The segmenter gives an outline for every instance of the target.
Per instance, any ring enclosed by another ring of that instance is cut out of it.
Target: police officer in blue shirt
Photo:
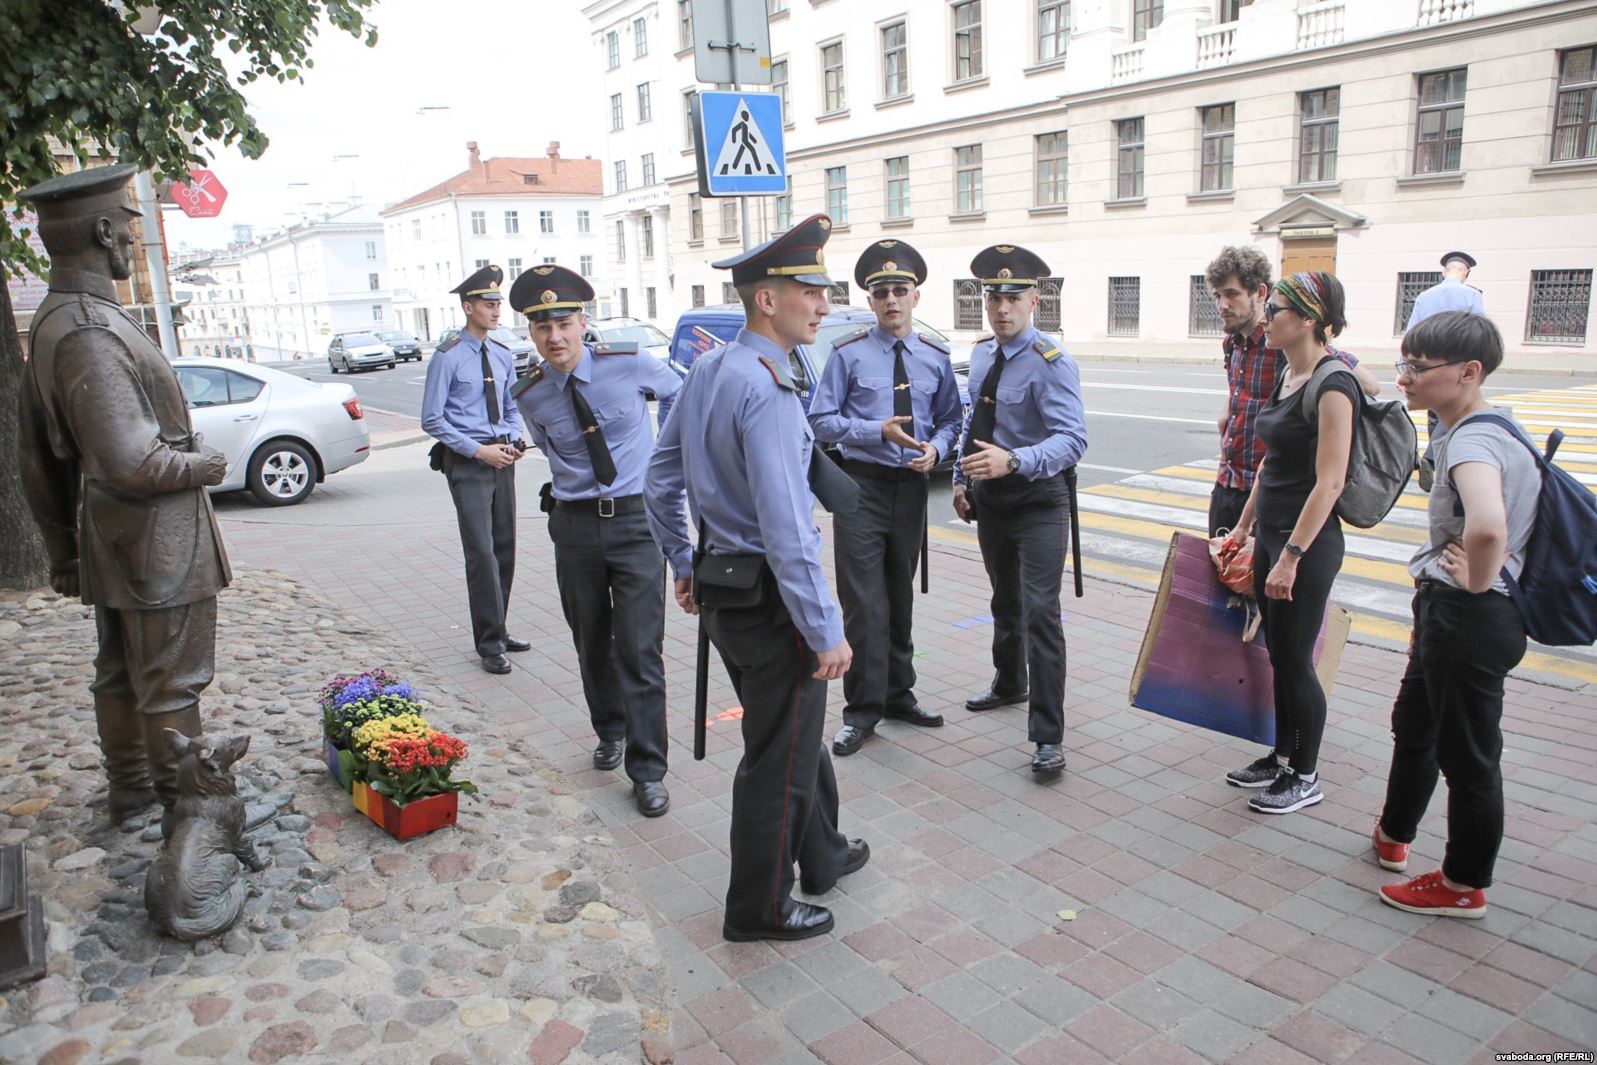
[[[1470,273],[1477,263],[1470,254],[1460,251],[1450,251],[1442,256],[1440,262],[1443,267],[1443,280],[1416,296],[1406,328],[1411,328],[1431,315],[1450,310],[1462,310],[1485,316],[1484,300],[1481,291],[1466,283]],[[1427,411],[1428,442],[1419,463],[1419,484],[1424,491],[1430,490],[1434,473],[1434,444],[1430,442],[1438,438],[1439,419],[1434,411]]]
[[[912,315],[928,272],[923,257],[907,242],[884,238],[868,247],[855,265],[855,282],[866,293],[878,323],[837,340],[812,396],[808,419],[818,440],[839,445],[842,466],[863,488],[857,509],[833,518],[835,569],[846,634],[855,658],[844,680],[844,723],[831,744],[833,753],[843,757],[857,752],[883,717],[925,727],[942,726],[942,715],[920,708],[913,693],[913,581],[925,531],[928,472],[957,445],[963,412],[948,349],[942,341],[914,330]]]
[[[1047,264],[1032,252],[1014,245],[995,245],[977,254],[970,267],[984,285],[986,314],[995,333],[979,340],[972,352],[969,386],[972,408],[954,478],[954,510],[963,521],[977,520],[979,544],[992,589],[994,681],[988,690],[966,701],[967,710],[980,711],[1029,702],[1028,739],[1037,745],[1031,768],[1038,776],[1051,777],[1063,770],[1063,706],[1067,653],[1060,615],[1060,589],[1069,529],[1065,471],[1080,461],[1087,443],[1078,367],[1056,340],[1039,332],[1031,323],[1038,300],[1037,279],[1050,273]]]
[[[507,635],[506,616],[514,571],[516,518],[514,464],[525,450],[524,425],[509,391],[515,379],[513,357],[509,350],[488,337],[500,318],[502,269],[492,264],[477,271],[451,291],[460,295],[467,324],[453,341],[437,347],[428,365],[421,412],[421,427],[438,441],[432,452],[432,465],[446,475],[456,511],[463,550],[474,642],[484,670],[498,675],[512,669],[505,652],[529,651],[531,644]]]
[[[793,348],[813,341],[827,308],[827,278],[822,252],[831,228],[826,215],[814,215],[766,244],[714,266],[730,270],[746,312],[746,325],[731,343],[697,358],[657,442],[643,490],[651,524],[674,570],[677,600],[690,613],[696,612],[695,583],[710,638],[719,651],[742,705],[741,727],[745,750],[733,783],[730,880],[722,935],[729,940],[800,939],[828,932],[835,924],[829,909],[792,899],[795,861],[803,891],[820,895],[868,861],[869,849],[863,840],[848,840],[837,830],[838,786],[823,741],[827,681],[846,674],[852,655],[839,610],[829,597],[809,482],[814,440],[788,369]],[[700,561],[692,581],[685,577],[695,554],[682,505],[683,487],[699,525]]]
[[[679,377],[664,363],[630,343],[586,345],[584,305],[595,296],[593,288],[578,272],[548,263],[523,273],[510,288],[511,307],[529,317],[529,333],[544,362],[516,386],[516,402],[537,446],[548,458],[553,482],[543,487],[561,603],[577,652],[584,693],[598,744],[592,756],[596,769],[613,770],[624,759],[639,811],[650,818],[668,811],[666,698],[662,658],[664,561],[645,518],[641,490],[653,443],[647,395],[656,395],[663,424],[680,387]]]

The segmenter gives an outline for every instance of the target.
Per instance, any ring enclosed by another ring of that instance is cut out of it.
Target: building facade
[[[603,67],[604,119],[607,131],[602,209],[604,257],[608,268],[607,284],[598,293],[599,313],[642,318],[668,328],[686,304],[678,300],[672,285],[669,237],[671,218],[667,179],[691,172],[692,158],[683,158],[676,135],[679,69],[674,23],[661,13],[675,6],[668,0],[596,0],[582,9],[591,24],[598,63]],[[691,55],[686,68],[691,79]]]
[[[394,318],[382,222],[372,208],[359,205],[290,227],[240,249],[240,275],[257,362],[324,358],[335,332],[394,327]]]
[[[1460,248],[1480,260],[1472,278],[1515,355],[1555,364],[1559,354],[1594,350],[1591,284],[1597,253],[1597,7],[1574,0],[1163,0],[910,0],[865,19],[839,0],[771,0],[774,86],[786,101],[790,196],[757,202],[763,235],[817,210],[836,223],[827,252],[841,300],[862,301],[848,286],[853,258],[870,241],[899,236],[921,249],[932,269],[919,312],[928,322],[971,336],[983,330],[980,289],[967,264],[980,247],[1009,240],[1035,249],[1053,267],[1042,293],[1040,322],[1080,352],[1213,354],[1220,327],[1201,274],[1223,244],[1257,244],[1281,271],[1330,268],[1348,288],[1349,350],[1394,353],[1414,295],[1440,278],[1439,255]],[[725,295],[725,274],[708,267],[729,240],[727,203],[700,204],[691,174],[671,180],[672,253],[679,295],[715,302]],[[679,61],[679,94],[692,90],[691,55]],[[679,150],[689,150],[691,133],[679,116]]]
[[[237,248],[220,252],[202,253],[177,259],[172,264],[171,290],[174,306],[182,310],[182,324],[177,327],[182,354],[244,359],[252,358],[250,330],[244,284],[243,261]]]
[[[388,254],[394,270],[394,326],[408,330],[424,341],[434,341],[444,329],[463,325],[459,299],[449,292],[477,268],[493,263],[505,270],[505,288],[526,269],[554,261],[578,271],[598,285],[603,281],[599,226],[601,182],[599,161],[560,158],[558,141],[550,144],[545,157],[507,157],[483,159],[475,141],[468,143],[468,168],[443,182],[387,208],[381,213]],[[525,317],[506,315],[503,324],[525,329]]]

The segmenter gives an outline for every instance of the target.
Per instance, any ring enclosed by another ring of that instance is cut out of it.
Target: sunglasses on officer
[[[891,298],[906,299],[914,289],[903,283],[877,285],[870,289],[870,298],[879,300]]]

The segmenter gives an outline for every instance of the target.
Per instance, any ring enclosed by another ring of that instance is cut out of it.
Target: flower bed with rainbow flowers
[[[380,669],[353,676],[335,676],[320,692],[323,720],[324,757],[333,776],[350,792],[356,808],[401,840],[454,823],[458,815],[458,794],[478,791],[470,781],[454,778],[454,771],[469,751],[464,741],[433,728],[425,716],[426,706],[411,686]]]

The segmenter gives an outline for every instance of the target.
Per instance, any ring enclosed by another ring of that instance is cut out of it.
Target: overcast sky
[[[416,193],[466,168],[466,141],[476,140],[484,157],[542,155],[549,141],[560,141],[562,157],[600,156],[604,147],[601,93],[602,66],[578,0],[511,0],[469,5],[443,5],[434,0],[380,0],[370,14],[380,33],[375,49],[326,26],[313,46],[314,66],[300,83],[259,82],[244,89],[250,110],[272,143],[260,160],[246,160],[234,148],[220,149],[211,167],[230,194],[220,218],[194,221],[171,209],[165,213],[170,253],[226,246],[234,224],[253,224],[257,237],[298,219],[303,210],[319,214],[355,194],[378,207]]]

